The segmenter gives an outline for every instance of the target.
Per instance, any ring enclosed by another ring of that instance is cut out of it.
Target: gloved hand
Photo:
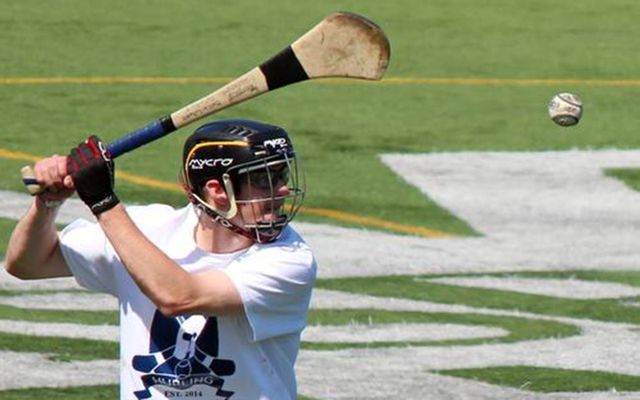
[[[96,216],[112,208],[118,204],[119,200],[114,192],[114,164],[105,144],[97,136],[93,135],[72,149],[67,159],[67,173],[71,175],[76,190],[79,196],[82,200],[91,210]]]

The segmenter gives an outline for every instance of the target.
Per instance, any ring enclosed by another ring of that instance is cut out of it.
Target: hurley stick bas
[[[388,66],[390,54],[389,42],[385,34],[378,25],[364,17],[353,13],[339,12],[330,15],[283,50],[268,60],[213,92],[111,143],[107,147],[113,158],[117,157],[155,140],[204,117],[209,116],[221,110],[275,89],[306,80],[330,77],[339,77],[378,80],[382,78]],[[27,166],[21,169],[23,182],[32,196],[39,193],[43,190],[37,182],[32,166]]]

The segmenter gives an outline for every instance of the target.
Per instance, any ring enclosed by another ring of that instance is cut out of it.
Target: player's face
[[[290,170],[286,163],[282,163],[263,169],[253,171],[244,178],[236,198],[238,205],[239,212],[245,224],[266,223],[274,222],[281,218],[285,202],[290,193],[288,185],[289,182]]]

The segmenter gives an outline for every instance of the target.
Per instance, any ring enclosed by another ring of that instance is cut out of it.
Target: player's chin
[[[259,243],[268,243],[273,241],[277,239],[280,235],[288,223],[289,219],[287,215],[279,215],[275,216],[269,216],[269,219],[260,221],[255,224],[254,227],[256,230]]]

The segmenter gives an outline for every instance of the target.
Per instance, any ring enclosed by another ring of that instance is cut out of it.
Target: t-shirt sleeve
[[[246,316],[251,327],[252,340],[258,341],[278,336],[302,331],[306,325],[307,313],[311,296],[311,292],[316,276],[316,263],[310,250],[302,241],[283,247],[268,247],[232,263],[229,267],[224,270],[233,282],[242,299]]]
[[[60,234],[60,244],[63,255],[70,269],[79,285],[88,289],[99,292],[108,293],[118,297],[114,268],[115,253],[99,225],[83,220],[77,220],[65,228]]]

